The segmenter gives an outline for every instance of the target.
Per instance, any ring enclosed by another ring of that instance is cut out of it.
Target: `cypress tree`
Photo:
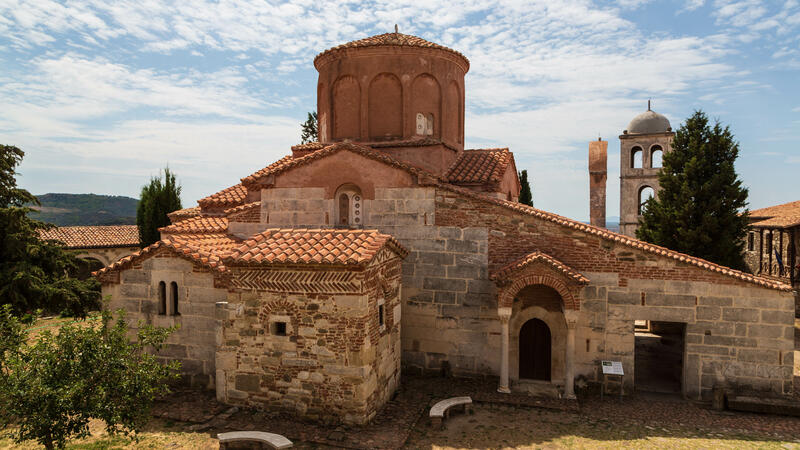
[[[529,206],[533,206],[532,195],[530,184],[528,178],[527,170],[523,170],[519,173],[519,177],[521,188],[519,199],[519,203],[521,203]]]
[[[301,124],[301,143],[303,144],[310,143],[318,141],[318,123],[317,112],[315,111],[313,112],[309,112],[307,119],[304,123]]]
[[[639,239],[736,269],[745,270],[743,254],[744,238],[747,232],[748,218],[746,211],[748,191],[742,184],[734,168],[734,164],[739,152],[739,146],[728,126],[722,127],[718,120],[710,127],[708,117],[701,111],[695,111],[676,132],[672,145],[672,151],[663,155],[662,168],[659,175],[660,192],[645,203],[637,232]]]
[[[137,223],[139,231],[141,246],[146,247],[160,240],[160,233],[157,228],[169,225],[170,221],[167,214],[182,208],[180,199],[181,187],[176,181],[175,175],[168,168],[164,168],[164,181],[160,176],[151,178],[150,183],[143,186],[137,208]]]

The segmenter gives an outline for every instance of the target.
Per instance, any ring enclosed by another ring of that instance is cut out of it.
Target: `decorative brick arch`
[[[564,310],[580,310],[580,290],[589,280],[580,274],[554,258],[538,252],[534,252],[508,265],[494,273],[491,277],[498,287],[498,308],[510,308],[516,295],[524,288],[531,285],[543,285],[552,288],[561,296]]]

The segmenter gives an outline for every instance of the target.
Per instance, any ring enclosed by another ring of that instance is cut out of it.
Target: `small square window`
[[[282,336],[286,336],[287,334],[287,326],[286,322],[272,322],[272,330],[271,330],[273,335]]]

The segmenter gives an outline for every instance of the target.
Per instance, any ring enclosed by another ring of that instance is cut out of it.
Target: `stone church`
[[[668,372],[685,398],[707,399],[717,383],[774,397],[792,393],[793,299],[790,285],[744,273],[518,203],[519,185],[513,154],[506,148],[464,149],[465,76],[471,64],[462,53],[413,36],[390,32],[336,46],[316,56],[319,142],[291,147],[291,154],[244,177],[237,184],[198,201],[198,207],[177,212],[156,243],[97,272],[113,308],[125,308],[129,319],[163,326],[180,324],[160,356],[181,361],[187,381],[213,389],[222,402],[292,411],[304,417],[359,423],[368,422],[401,384],[401,373],[426,372],[495,377],[500,392],[543,390],[571,398],[578,386],[605,384],[629,394],[638,388],[636,323],[675,331],[680,353]],[[620,361],[625,372],[618,386],[601,375],[601,360]]]

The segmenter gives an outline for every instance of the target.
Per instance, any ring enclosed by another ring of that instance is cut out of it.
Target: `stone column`
[[[498,314],[500,318],[502,328],[501,341],[501,356],[500,379],[499,385],[497,390],[501,393],[510,393],[509,382],[509,322],[512,309],[509,307],[500,307],[498,310]]]
[[[565,398],[570,399],[575,399],[574,388],[574,376],[575,342],[575,332],[577,321],[578,312],[574,310],[565,310],[565,316],[567,327],[567,336],[565,362],[566,367],[565,380]]]

